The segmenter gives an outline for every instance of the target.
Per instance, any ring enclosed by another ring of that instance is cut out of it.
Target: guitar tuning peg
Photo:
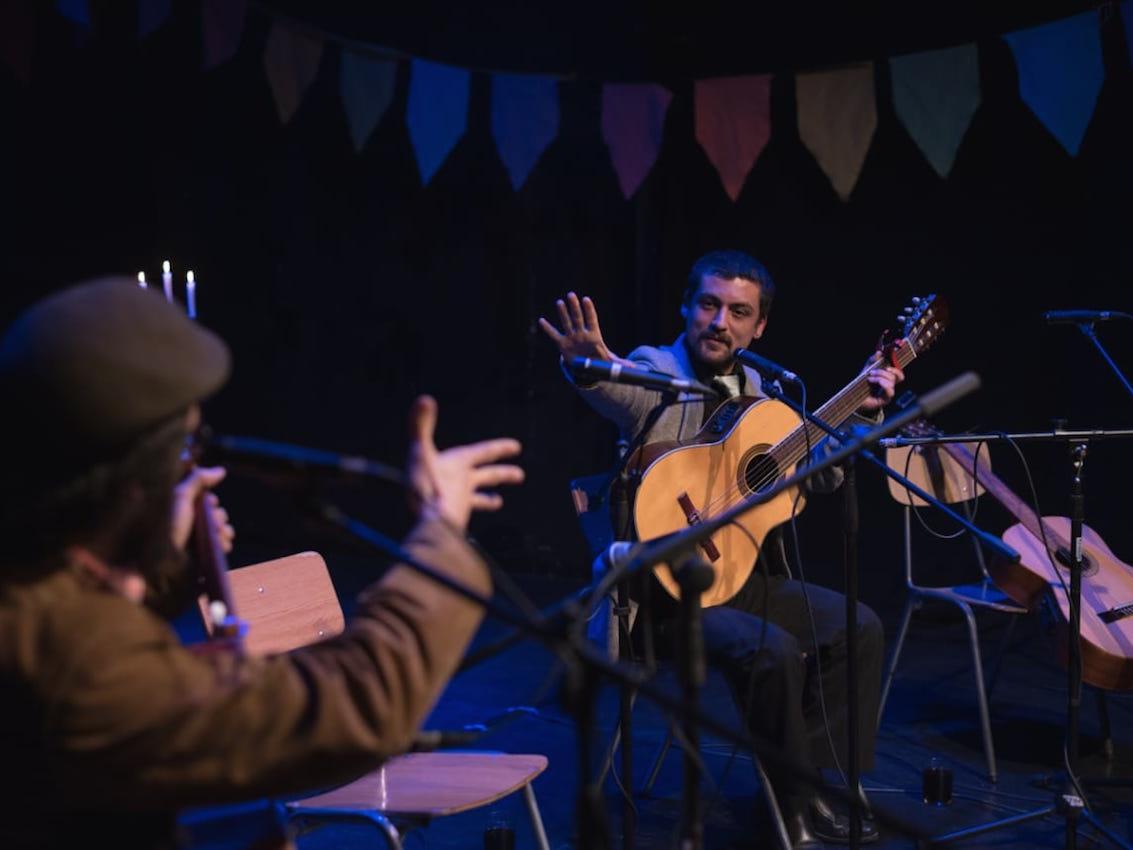
[[[918,296],[913,296],[911,300],[914,305],[915,305],[919,304],[922,300],[922,298]]]

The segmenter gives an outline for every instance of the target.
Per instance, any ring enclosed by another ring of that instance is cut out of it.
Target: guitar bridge
[[[687,523],[690,527],[701,523],[701,517],[688,495],[687,492],[683,492],[678,495],[677,501],[685,515]],[[713,562],[717,561],[720,557],[720,552],[710,537],[700,543],[700,545],[708,559]]]

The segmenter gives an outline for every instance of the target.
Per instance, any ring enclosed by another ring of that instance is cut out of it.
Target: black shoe
[[[850,820],[848,815],[837,814],[822,797],[816,796],[811,800],[810,809],[812,832],[822,841],[834,844],[848,844],[850,837]],[[868,844],[876,842],[880,837],[875,824],[868,814],[863,814],[862,820],[860,844]]]

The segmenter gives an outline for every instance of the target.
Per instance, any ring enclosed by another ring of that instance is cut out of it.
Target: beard
[[[705,331],[698,336],[696,351],[697,359],[704,365],[715,371],[719,371],[723,368],[730,370],[733,359],[733,344],[727,335]],[[710,340],[719,343],[717,346],[710,345]]]
[[[185,553],[175,546],[171,537],[172,483],[163,480],[157,486],[146,488],[145,496],[121,529],[114,561],[131,569],[143,577],[146,583],[145,605],[163,618],[170,619],[180,614],[193,599],[198,585],[197,577]]]

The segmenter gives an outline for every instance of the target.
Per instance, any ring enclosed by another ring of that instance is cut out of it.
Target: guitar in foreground
[[[1029,609],[1034,609],[1048,592],[1054,598],[1060,612],[1063,631],[1069,625],[1070,541],[1071,518],[1055,516],[1039,517],[1029,503],[1019,497],[993,473],[982,458],[979,463],[967,444],[943,443],[938,446],[1002,504],[1019,521],[1000,536],[1022,556],[1018,564],[995,560],[988,568],[997,586],[1017,603]],[[1118,559],[1095,530],[1082,526],[1081,641],[1083,681],[1106,690],[1133,690],[1133,567]],[[936,433],[925,424],[906,429],[910,436],[928,436]],[[1065,631],[1056,643],[1064,657],[1066,649]]]
[[[812,424],[804,427],[799,416],[788,405],[766,398],[742,397],[723,402],[693,440],[685,444],[669,441],[647,444],[631,465],[644,470],[634,498],[634,521],[639,540],[647,540],[676,532],[707,519],[768,488],[792,473],[797,465],[827,435]],[[715,581],[700,599],[705,607],[722,604],[732,598],[749,578],[766,535],[804,506],[796,490],[788,490],[721,529],[702,544],[702,554],[715,572]],[[887,334],[879,347],[883,359],[904,368],[937,339],[947,323],[947,307],[942,298],[914,299],[899,335]],[[838,427],[844,423],[871,394],[865,370],[816,411],[815,416]],[[668,593],[679,599],[679,585],[666,564],[656,569],[655,576]]]

